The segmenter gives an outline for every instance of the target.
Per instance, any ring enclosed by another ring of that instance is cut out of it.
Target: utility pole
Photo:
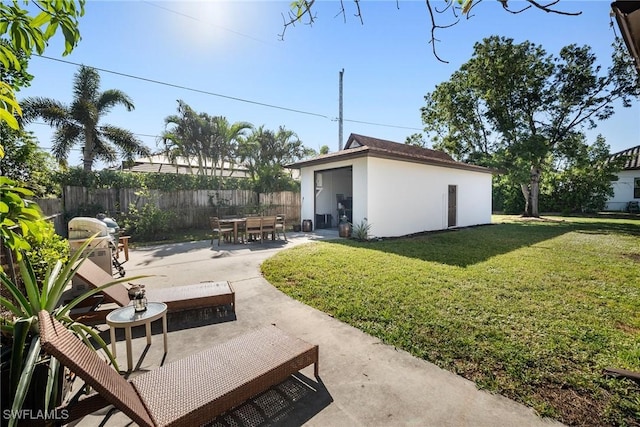
[[[341,151],[343,147],[343,82],[344,68],[339,73],[339,116],[338,120],[339,124],[339,136],[338,134],[339,142],[339,151]]]

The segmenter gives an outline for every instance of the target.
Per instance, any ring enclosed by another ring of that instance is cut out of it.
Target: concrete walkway
[[[314,391],[307,400],[306,406],[300,406],[287,416],[273,425],[346,426],[548,426],[560,424],[538,417],[532,410],[506,398],[478,390],[473,383],[395,348],[382,343],[377,339],[294,300],[277,290],[262,277],[259,268],[260,264],[280,250],[311,241],[337,237],[336,230],[319,230],[318,233],[288,233],[289,241],[260,244],[211,246],[208,241],[165,245],[132,250],[130,261],[124,265],[128,276],[151,274],[156,276],[135,281],[150,287],[174,286],[209,280],[229,280],[236,291],[236,319],[199,327],[170,331],[169,336],[169,353],[164,357],[160,335],[154,335],[152,346],[146,346],[145,338],[135,338],[133,344],[134,365],[139,364],[135,375],[202,350],[213,344],[265,324],[274,324],[287,332],[320,346],[320,382],[315,382],[312,367],[302,371]],[[77,424],[83,426],[122,426],[131,422],[122,413],[105,410],[86,417]],[[118,362],[125,367],[124,342],[118,341]]]

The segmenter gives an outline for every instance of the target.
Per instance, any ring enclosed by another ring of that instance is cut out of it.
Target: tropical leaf
[[[21,373],[15,394],[12,409],[12,413],[17,413],[22,407],[28,391],[36,364],[39,359],[41,346],[39,334],[32,339],[28,353],[24,364],[20,372]],[[10,419],[9,424],[10,427],[16,426],[20,418],[16,417]]]
[[[48,374],[47,382],[45,390],[45,410],[50,411],[48,410],[54,409],[53,405],[55,405],[57,401],[58,396],[58,388],[57,386],[59,382],[60,365],[59,361],[55,357],[51,357],[49,361]]]

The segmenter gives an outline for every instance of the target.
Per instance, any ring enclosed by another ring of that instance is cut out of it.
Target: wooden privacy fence
[[[82,216],[94,216],[98,211],[117,218],[127,213],[132,205],[140,209],[146,204],[152,204],[161,209],[175,213],[176,217],[176,228],[183,229],[209,227],[209,216],[223,217],[231,215],[264,214],[268,215],[285,214],[287,224],[300,223],[300,193],[286,192],[259,194],[249,190],[179,190],[173,191],[122,189],[91,189],[67,186],[63,188],[64,210],[67,217]]]

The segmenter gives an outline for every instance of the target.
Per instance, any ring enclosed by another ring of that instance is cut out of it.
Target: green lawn
[[[404,350],[476,382],[479,387],[502,394],[532,407],[542,414],[572,425],[634,425],[640,421],[640,386],[628,380],[603,378],[602,369],[611,366],[640,372],[640,221],[617,219],[551,218],[547,221],[524,221],[517,217],[495,216],[493,225],[429,234],[423,236],[368,242],[345,240],[311,243],[280,252],[263,264],[262,270],[267,280],[289,295]]]

